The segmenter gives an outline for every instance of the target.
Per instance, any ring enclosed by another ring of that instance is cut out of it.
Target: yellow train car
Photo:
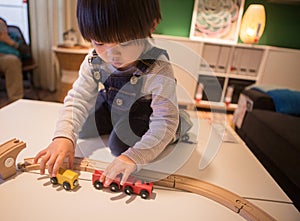
[[[57,173],[56,177],[52,177],[50,178],[50,182],[55,185],[58,184],[62,185],[65,190],[71,190],[75,188],[79,185],[78,178],[79,174],[71,170],[67,169],[60,168],[58,173]]]

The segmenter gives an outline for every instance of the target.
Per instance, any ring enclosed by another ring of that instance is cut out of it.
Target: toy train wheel
[[[133,192],[133,191],[132,187],[128,186],[127,185],[124,189],[124,191],[127,195],[131,195]]]
[[[50,180],[50,182],[54,185],[58,184],[58,181],[56,177],[51,177]]]
[[[110,185],[110,189],[112,192],[116,192],[119,191],[119,188],[117,183],[111,183]]]
[[[149,192],[146,190],[141,190],[140,194],[141,198],[146,199],[149,197]]]
[[[70,183],[69,183],[65,181],[64,183],[63,181],[63,188],[66,190],[70,190],[71,188],[71,187]]]
[[[79,183],[77,179],[75,181],[74,179],[73,186],[76,187]]]
[[[98,180],[97,179],[94,183],[94,187],[99,190],[103,188],[103,183]]]

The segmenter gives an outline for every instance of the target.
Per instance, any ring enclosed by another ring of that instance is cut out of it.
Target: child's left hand
[[[136,165],[131,159],[126,156],[122,155],[118,156],[120,157],[115,158],[111,164],[107,166],[107,167],[100,178],[100,182],[102,182],[106,188],[107,187],[108,187],[117,175],[121,173],[123,174],[122,179],[120,184],[123,185],[126,181],[131,173],[135,171],[136,169]]]

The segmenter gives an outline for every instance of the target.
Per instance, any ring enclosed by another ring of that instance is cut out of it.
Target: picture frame
[[[239,30],[244,8],[245,0],[195,0],[193,13],[190,31],[190,39],[208,42],[217,43],[225,43],[232,44],[237,43],[239,34]]]

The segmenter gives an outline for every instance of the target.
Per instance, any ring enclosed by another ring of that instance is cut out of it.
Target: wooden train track
[[[250,202],[234,193],[213,184],[203,181],[180,175],[167,175],[145,170],[143,170],[137,174],[137,177],[147,180],[152,180],[155,185],[191,192],[205,197],[210,199],[224,206],[237,213],[247,220],[253,220],[274,221],[275,219],[264,211],[259,208]],[[108,164],[104,162],[83,158],[74,158],[74,165],[73,169],[76,170],[90,172],[94,172],[95,169],[105,169]],[[33,164],[33,158],[26,158],[23,162],[18,164],[18,168],[23,171],[39,170],[39,164]],[[160,177],[159,180],[156,178]]]
[[[16,173],[16,169],[15,164],[17,156],[21,150],[25,148],[26,146],[26,144],[22,141],[16,139],[12,139],[0,145],[0,177],[3,179],[5,179],[15,174]]]

